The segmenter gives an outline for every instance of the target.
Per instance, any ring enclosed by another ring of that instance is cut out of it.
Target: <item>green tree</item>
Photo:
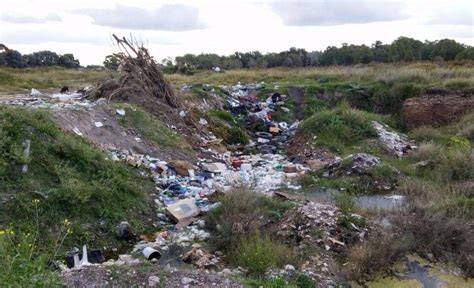
[[[406,37],[399,37],[397,40],[393,41],[390,47],[390,58],[394,61],[412,61],[421,60],[423,44],[421,41]]]
[[[455,59],[458,60],[474,60],[474,47],[467,47],[466,49],[456,55]]]
[[[80,67],[80,63],[78,59],[75,59],[73,54],[68,53],[60,56],[58,61],[58,65],[68,68],[78,68]]]
[[[9,50],[5,52],[5,62],[6,66],[16,68],[23,68],[27,66],[27,64],[21,53],[15,50],[10,50],[9,48]]]
[[[118,68],[120,64],[120,61],[116,54],[112,54],[106,56],[104,61],[103,64],[106,69],[116,71]]]
[[[433,49],[431,53],[431,58],[437,57],[437,56],[441,57],[445,60],[454,60],[456,56],[456,55],[460,53],[466,49],[462,44],[456,42],[456,41],[448,39],[444,39],[439,41],[438,41],[433,45]]]

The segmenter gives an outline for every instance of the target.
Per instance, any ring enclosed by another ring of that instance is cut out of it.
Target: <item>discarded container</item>
[[[101,122],[95,122],[95,126],[98,128],[100,128],[104,126],[105,125]]]
[[[105,260],[101,250],[95,250],[87,251],[87,250],[84,245],[82,253],[77,253],[69,255],[65,257],[67,267],[70,268],[80,268],[80,266],[86,265],[90,263],[97,264],[104,262]],[[74,258],[78,259],[75,262]],[[80,261],[78,260],[81,259]]]
[[[126,113],[124,109],[116,109],[116,113],[121,116],[125,116]]]
[[[197,216],[199,213],[199,209],[195,204],[193,199],[189,198],[181,200],[180,200],[166,208],[166,211],[169,216],[174,222],[178,223],[183,220],[189,218]]]
[[[148,260],[157,259],[161,258],[161,253],[157,250],[151,247],[145,247],[143,250],[143,254]]]

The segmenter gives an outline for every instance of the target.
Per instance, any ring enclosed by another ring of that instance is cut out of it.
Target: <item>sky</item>
[[[113,33],[119,36],[132,36],[143,43],[157,60],[192,53],[214,53],[226,55],[239,51],[279,52],[293,47],[304,48],[308,51],[323,50],[328,46],[339,46],[343,43],[372,45],[377,39],[388,44],[400,36],[411,37],[422,41],[449,38],[468,45],[474,45],[473,17],[474,13],[474,1],[464,0],[401,0],[387,1],[365,0],[297,0],[293,1],[267,0],[258,1],[192,0],[186,1],[134,0],[2,0],[0,12],[0,42],[24,54],[42,50],[50,50],[60,54],[73,53],[82,65],[101,64],[106,55],[119,51],[110,37]]]

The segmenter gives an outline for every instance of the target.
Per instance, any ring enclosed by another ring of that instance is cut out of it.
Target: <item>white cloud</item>
[[[12,13],[3,13],[0,19],[1,20],[5,22],[15,23],[20,24],[38,24],[42,23],[51,22],[61,21],[61,19],[58,14],[54,13],[50,13],[44,17],[41,17],[24,14]]]
[[[276,13],[281,16],[285,24],[291,26],[327,26],[347,24],[367,23],[400,20],[408,18],[408,15],[403,11],[404,5],[402,2],[395,2],[387,1],[377,2],[365,0],[351,1],[337,1],[321,0],[312,2],[310,1],[272,2],[271,7]]]
[[[167,4],[155,9],[144,9],[137,7],[128,6],[117,4],[113,9],[84,9],[76,10],[75,13],[91,16],[94,20],[94,24],[111,27],[139,30],[153,30],[176,31],[185,31],[202,29],[206,27],[204,23],[199,18],[199,9],[193,6],[189,6],[180,4]]]
[[[454,5],[444,6],[434,10],[432,14],[431,19],[426,22],[429,24],[457,25],[464,25],[471,26],[471,34],[472,36],[473,16],[473,3],[464,3],[461,5]]]

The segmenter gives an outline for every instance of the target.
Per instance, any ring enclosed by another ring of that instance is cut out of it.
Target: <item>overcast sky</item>
[[[237,1],[209,1],[191,0],[187,1],[133,0],[2,0],[0,12],[0,42],[23,53],[49,49],[62,54],[71,52],[84,64],[101,64],[107,54],[117,51],[111,40],[111,33],[123,36],[131,35],[143,41],[157,59],[192,53],[207,53],[230,54],[236,51],[247,51],[278,52],[293,47],[304,48],[309,51],[325,49],[329,45],[339,46],[343,43],[371,45],[376,39],[388,44],[399,36],[412,37],[423,41],[450,38],[469,45],[474,45],[473,17],[474,11],[473,1],[465,0],[436,1],[412,0],[379,1],[373,0]]]

